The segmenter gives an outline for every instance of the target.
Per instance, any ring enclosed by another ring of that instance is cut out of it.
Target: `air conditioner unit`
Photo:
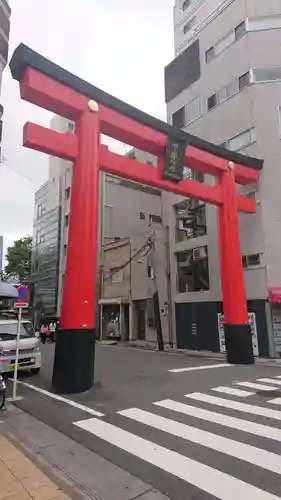
[[[198,260],[203,259],[207,257],[207,252],[205,247],[199,247],[194,249],[193,248],[192,254],[193,260]]]

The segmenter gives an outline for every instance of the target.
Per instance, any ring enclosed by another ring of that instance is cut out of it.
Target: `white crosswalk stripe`
[[[230,395],[240,397],[247,397],[255,394],[255,393],[248,391],[243,390],[230,387],[227,387],[222,386],[218,387],[212,388],[212,391],[214,391]]]
[[[262,384],[250,382],[236,382],[236,385],[238,385],[242,387],[250,388],[251,389],[255,389],[261,391],[273,391],[277,390],[277,387],[265,385],[266,384]]]
[[[193,417],[199,419],[219,424],[232,429],[236,429],[242,431],[258,436],[274,440],[281,442],[281,429],[279,429],[261,424],[222,414],[189,405],[183,403],[170,400],[162,400],[164,401],[155,402],[154,405],[158,406]]]
[[[266,408],[239,402],[216,397],[198,392],[185,395],[188,399],[189,398],[193,399],[197,401],[208,403],[234,410],[251,414],[265,417],[277,420],[281,420],[281,411]]]
[[[281,405],[281,397],[277,398],[275,398],[268,401],[270,403],[277,405]]]
[[[206,365],[199,366],[180,368],[167,370],[170,372],[175,373],[189,372],[192,371],[205,370],[221,368],[229,368],[234,366],[236,365],[231,365],[227,363],[220,363],[222,364]]]
[[[237,500],[237,498],[255,500],[281,500],[280,492],[281,466],[281,410],[230,399],[232,395],[243,398],[251,396],[255,397],[255,392],[244,390],[237,387],[248,382],[233,382],[234,387],[219,386],[211,388],[206,393],[196,392],[184,395],[190,400],[191,404],[170,399],[152,402],[151,408],[128,408],[102,418],[95,418],[74,422],[75,426],[102,442],[106,446],[115,448],[114,458],[120,450],[120,463],[122,467],[125,452],[146,464],[144,471],[151,465],[159,469],[162,474],[169,473],[170,477],[165,484],[170,484],[173,477],[182,480],[184,484],[179,492],[180,499],[194,497],[194,488],[221,500]],[[224,414],[213,410],[217,407],[224,408]],[[223,397],[211,395],[213,391],[221,393]],[[237,417],[230,414],[236,411],[243,415]],[[281,398],[268,401],[275,405]],[[208,409],[201,407],[208,403]],[[275,426],[272,420],[278,421]],[[269,420],[265,424],[264,417]],[[262,385],[249,382],[253,385]],[[199,492],[198,499],[202,497]]]
[[[261,378],[257,380],[260,382],[272,384],[281,385],[281,380],[276,380],[269,378]]]

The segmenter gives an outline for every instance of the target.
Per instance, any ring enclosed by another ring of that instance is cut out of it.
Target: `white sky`
[[[10,57],[18,44],[22,42],[48,58],[88,81],[119,98],[159,118],[165,119],[164,86],[164,68],[173,58],[173,0],[47,0],[11,0],[12,15],[11,20]],[[0,166],[0,232],[4,237],[4,247],[9,246],[15,239],[31,233],[32,229],[34,193],[47,178],[48,164],[48,156],[22,147],[22,128],[25,122],[29,120],[45,125],[49,124],[50,114],[30,104],[20,100],[18,85],[11,77],[9,67],[4,71],[1,101],[4,106],[4,127],[2,153],[6,162]]]

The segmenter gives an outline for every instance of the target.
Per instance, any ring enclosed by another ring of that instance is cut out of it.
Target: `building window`
[[[69,187],[65,189],[65,199],[68,200],[69,200],[70,196],[70,187]]]
[[[44,235],[42,229],[39,229],[36,233],[36,244],[39,244],[43,242],[44,240]]]
[[[152,222],[162,224],[162,217],[157,215],[151,214],[149,216],[149,221]]]
[[[252,72],[253,78],[253,82],[265,82],[276,81],[281,80],[281,67],[273,67],[269,68],[265,68],[253,69]]]
[[[182,202],[174,206],[176,218],[175,241],[177,243],[202,236],[207,235],[206,214],[206,206],[196,200],[187,199]]]
[[[217,96],[218,95],[214,94],[208,98],[207,102],[207,106],[208,110],[210,110],[216,106],[217,104]]]
[[[140,218],[141,220],[145,220],[146,218],[145,213],[141,212],[140,213]]]
[[[236,25],[235,32],[235,39],[236,41],[242,37],[246,32],[246,28],[245,21],[242,21],[237,27]]]
[[[65,218],[65,228],[67,228],[69,224],[69,215],[66,215]]]
[[[211,46],[205,53],[205,62],[208,63],[215,57],[215,51],[213,46]]]
[[[127,152],[125,156],[127,156],[127,157],[132,159],[136,159],[136,153],[134,149],[130,150],[128,153]]]
[[[42,204],[38,204],[37,209],[37,218],[40,218],[43,214],[43,206]]]
[[[184,0],[183,4],[182,5],[182,10],[185,11],[191,4],[191,0]]]
[[[248,72],[239,77],[238,81],[239,85],[239,90],[241,90],[249,86],[250,82],[250,73]]]
[[[185,124],[185,106],[175,112],[172,116],[172,125],[177,127],[182,128]]]
[[[224,147],[229,150],[234,151],[238,151],[242,149],[255,142],[256,141],[255,134],[255,129],[251,128],[234,137],[223,143],[222,147]]]
[[[117,283],[122,283],[124,279],[123,272],[123,270],[120,270],[116,272],[111,275],[111,282],[116,284]]]
[[[178,293],[183,293],[201,291],[205,291],[210,289],[208,259],[208,250],[207,246],[200,247],[185,251],[179,252],[176,254],[177,258],[177,287]]]
[[[247,269],[247,268],[252,267],[259,266],[261,262],[260,261],[261,254],[252,254],[250,255],[244,255],[242,258],[243,267]]]
[[[148,264],[147,268],[148,278],[150,279],[154,279],[155,277],[154,270],[152,266],[153,265]]]
[[[193,18],[184,25],[183,30],[184,34],[186,34],[195,26],[196,22],[196,17]]]
[[[200,117],[202,113],[201,110],[201,101],[200,97],[196,97],[186,105],[185,114],[186,114],[185,119],[187,125],[189,123]]]
[[[70,132],[74,132],[75,130],[75,122],[71,121],[68,121],[68,131]]]
[[[248,20],[248,31],[260,31],[281,28],[281,16],[279,15],[270,15],[272,16],[252,18]]]
[[[203,183],[204,181],[204,173],[202,172],[195,171],[185,166],[184,165],[183,172],[183,179],[186,179],[195,180],[198,182]]]

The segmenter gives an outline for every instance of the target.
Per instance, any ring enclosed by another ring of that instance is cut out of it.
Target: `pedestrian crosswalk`
[[[175,491],[171,486],[173,480],[183,482],[179,492],[170,498],[177,500],[186,500],[190,498],[204,499],[210,496],[222,500],[236,500],[240,497],[244,500],[272,500],[281,499],[281,397],[273,399],[265,394],[268,389],[260,389],[261,386],[275,390],[281,385],[281,376],[259,379],[251,382],[235,381],[229,386],[220,386],[211,388],[205,392],[190,392],[178,398],[155,401],[146,408],[131,407],[101,418],[91,418],[75,422],[75,426],[88,433],[89,438],[98,439],[104,444],[120,452],[120,466],[123,462],[124,452],[145,464],[145,472],[148,466],[156,467],[162,474],[170,476],[168,481],[163,480],[163,489],[165,494]],[[262,400],[258,400],[254,390],[264,391]],[[139,465],[140,472],[143,466]]]

